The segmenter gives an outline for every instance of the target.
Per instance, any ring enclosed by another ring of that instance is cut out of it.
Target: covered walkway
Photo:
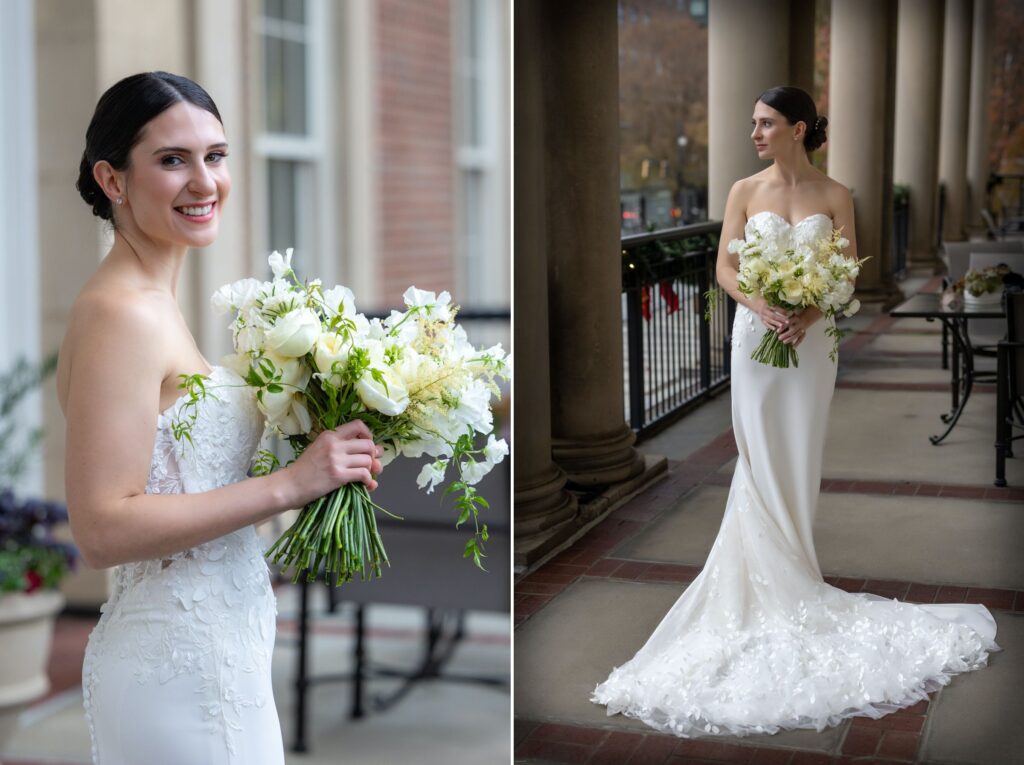
[[[942,431],[939,414],[949,409],[949,372],[940,368],[940,325],[916,319],[893,320],[873,305],[843,325],[855,329],[841,348],[839,376],[831,411],[815,537],[819,561],[829,583],[851,591],[866,591],[913,602],[980,602],[994,611],[1002,653],[993,654],[988,669],[957,677],[927,702],[876,721],[860,717],[823,732],[803,731],[743,738],[675,739],[588,702],[589,692],[610,670],[633,655],[704,562],[720,524],[735,460],[728,391],[637,448],[669,458],[669,476],[638,495],[583,537],[516,581],[515,669],[515,761],[535,763],[658,763],[725,762],[791,765],[864,762],[1017,763],[1024,748],[1024,705],[1018,692],[1024,675],[1024,560],[1020,546],[1024,533],[1024,453],[1007,462],[1007,488],[994,487],[994,386],[977,388],[956,428],[939,447],[930,445],[928,436]],[[927,269],[901,283],[905,293],[939,290],[939,280]]]

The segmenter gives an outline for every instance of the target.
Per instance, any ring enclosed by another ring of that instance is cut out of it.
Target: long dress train
[[[162,559],[128,563],[114,568],[112,594],[88,640],[82,674],[84,705],[92,746],[92,760],[98,765],[183,765],[284,765],[284,750],[271,682],[271,660],[275,639],[277,605],[264,555],[266,544],[251,525],[219,538]],[[233,370],[215,365],[206,397],[197,402],[191,443],[174,439],[171,427],[175,414],[190,420],[184,395],[159,417],[146,494],[199,493],[245,478],[263,431],[264,421],[252,391]]]
[[[799,348],[799,366],[780,370],[749,358],[766,328],[751,310],[738,305],[734,323],[731,376],[732,417],[738,457],[720,530],[701,573],[684,591],[637,654],[596,687],[590,700],[606,706],[609,715],[621,713],[678,736],[768,734],[791,728],[823,729],[855,715],[877,717],[915,703],[949,682],[952,675],[986,665],[988,652],[997,650],[995,621],[985,606],[970,604],[916,605],[865,593],[852,594],[824,583],[814,549],[812,526],[817,505],[828,416],[836,378],[836,364],[827,357],[833,340],[825,332],[832,320],[814,322]],[[747,221],[745,236],[756,234],[781,246],[816,240],[830,233],[833,221],[821,213],[792,224],[774,213],[758,213]]]

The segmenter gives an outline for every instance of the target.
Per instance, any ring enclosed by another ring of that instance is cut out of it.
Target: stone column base
[[[608,487],[595,496],[588,496],[586,503],[581,503],[571,522],[565,522],[554,529],[546,529],[548,536],[520,537],[519,532],[520,523],[517,497],[517,532],[514,555],[514,565],[517,577],[536,569],[580,539],[612,513],[627,503],[654,483],[668,476],[668,460],[662,456],[641,456],[641,471],[631,478]],[[577,500],[573,497],[574,507]]]
[[[549,473],[533,485],[516,491],[514,497],[514,535],[515,565],[525,565],[535,560],[566,539],[575,531],[578,506],[576,497],[564,488],[567,480],[565,474],[553,465]]]
[[[637,437],[628,424],[623,423],[621,428],[602,438],[585,440],[557,438],[552,438],[552,455],[554,460],[565,472],[570,482],[580,487],[591,487],[606,486],[630,479],[644,470],[643,457],[633,446]]]

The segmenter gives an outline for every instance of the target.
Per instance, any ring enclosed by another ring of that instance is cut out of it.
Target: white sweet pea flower
[[[487,462],[494,465],[502,461],[509,452],[508,443],[503,439],[495,440],[494,435],[489,433],[487,444],[483,447],[483,454]]]
[[[222,365],[230,369],[244,379],[248,374],[250,367],[250,357],[243,353],[234,353],[230,354],[225,354],[220,361]]]
[[[467,460],[462,463],[461,470],[463,480],[468,484],[472,485],[477,483],[490,472],[493,467],[493,463],[486,461],[477,461]]]
[[[427,494],[432,493],[436,485],[443,482],[448,465],[448,460],[441,459],[434,462],[424,465],[420,473],[417,478],[417,484],[420,489],[427,487]]]
[[[233,310],[243,313],[251,308],[267,284],[253,278],[246,278],[220,287],[211,297],[211,305],[219,315]]]
[[[283,279],[291,268],[291,260],[293,252],[293,248],[287,248],[283,257],[278,251],[273,251],[269,257],[269,264],[275,279]]]
[[[853,315],[858,312],[861,306],[859,299],[854,298],[846,307],[843,311],[843,316],[849,317]]]
[[[308,308],[299,308],[277,318],[273,326],[266,332],[266,346],[277,354],[284,356],[296,357],[303,356],[312,349],[321,332],[321,326],[319,318],[315,312]]]
[[[386,466],[392,462],[399,454],[398,450],[395,443],[389,441],[381,444],[382,452],[381,456],[378,458],[382,467]]]
[[[349,288],[339,285],[337,285],[323,292],[325,308],[329,316],[335,316],[354,317],[357,313],[355,305],[355,298],[353,293]]]
[[[423,309],[422,314],[432,319],[444,321],[448,320],[451,315],[449,306],[450,300],[450,295],[446,290],[437,295],[431,291],[420,290],[411,285],[403,295],[404,302],[409,308],[418,307]]]

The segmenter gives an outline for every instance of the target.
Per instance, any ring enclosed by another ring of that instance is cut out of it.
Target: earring
[[[116,205],[123,205],[123,201],[124,201],[122,197],[117,197],[115,201]]]

